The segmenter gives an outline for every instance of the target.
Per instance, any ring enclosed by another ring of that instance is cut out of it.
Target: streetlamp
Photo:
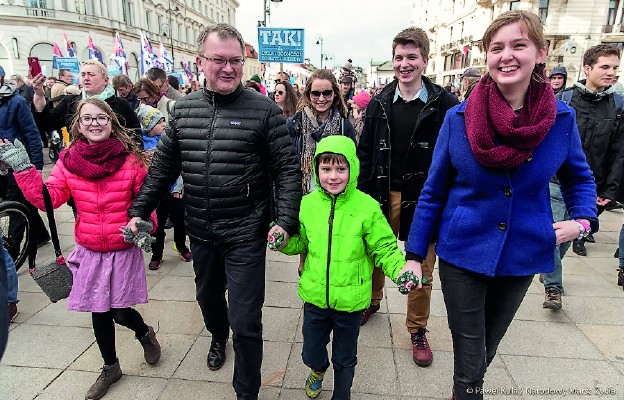
[[[166,11],[169,15],[169,36],[171,48],[171,52],[172,62],[173,64],[172,69],[175,69],[175,57],[173,39],[173,35],[172,14],[175,12],[179,12],[180,10],[178,6],[176,6],[172,10],[171,5],[171,1],[169,0],[168,5],[169,3],[169,7]],[[165,36],[167,35],[166,31],[162,34]],[[162,25],[161,29],[165,27],[163,26]]]
[[[320,51],[321,61],[320,66],[322,70],[323,68],[323,39],[322,35],[318,34],[316,36],[317,41],[316,42],[317,45],[320,45]]]
[[[263,21],[258,21],[258,25],[264,27],[266,27],[267,22],[270,15],[270,2],[279,3],[280,3],[284,0],[269,0],[264,0],[263,13]]]

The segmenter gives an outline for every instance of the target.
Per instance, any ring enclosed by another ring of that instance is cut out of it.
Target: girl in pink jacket
[[[76,245],[66,260],[73,274],[73,284],[66,308],[74,311],[91,312],[95,337],[104,361],[102,373],[87,392],[86,399],[100,399],[122,375],[115,348],[115,322],[132,329],[143,348],[146,362],[152,365],[159,361],[161,350],[152,327],[147,325],[138,311],[132,308],[136,304],[147,303],[147,288],[143,252],[135,243],[125,241],[120,229],[126,226],[129,220],[127,212],[147,173],[146,154],[139,149],[108,104],[96,98],[90,98],[79,102],[71,130],[73,140],[68,150],[62,152],[46,183],[55,209],[73,197],[76,207],[75,237]],[[23,147],[18,141],[15,146],[7,142],[0,146],[0,159],[12,167],[18,184],[27,199],[41,210],[45,209],[42,193],[43,183],[41,175],[32,165]]]

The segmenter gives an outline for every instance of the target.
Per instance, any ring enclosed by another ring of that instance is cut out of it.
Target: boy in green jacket
[[[353,140],[344,136],[327,136],[318,143],[315,155],[314,168],[317,189],[302,198],[299,218],[300,222],[299,233],[289,239],[286,246],[281,251],[286,255],[307,254],[298,287],[298,293],[304,302],[303,344],[302,359],[311,370],[305,384],[307,397],[314,398],[320,394],[325,371],[329,368],[327,349],[330,334],[333,330],[332,359],[334,371],[334,383],[333,400],[346,400],[351,398],[350,393],[357,360],[357,341],[359,333],[361,312],[369,306],[372,281],[372,271],[375,265],[381,267],[386,275],[395,281],[405,272],[410,271],[420,280],[422,275],[421,270],[411,270],[406,267],[406,260],[397,245],[396,239],[376,200],[356,189],[359,165]],[[423,287],[418,280],[418,288]]]

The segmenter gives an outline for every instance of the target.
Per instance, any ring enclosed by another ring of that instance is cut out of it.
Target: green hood
[[[349,181],[345,190],[340,196],[346,196],[353,192],[356,188],[360,169],[359,161],[356,155],[356,151],[355,142],[349,137],[341,135],[332,135],[324,138],[319,141],[316,148],[314,163],[314,175],[318,190],[325,192],[321,185],[318,176],[318,171],[317,160],[320,153],[333,153],[345,156],[349,164]]]

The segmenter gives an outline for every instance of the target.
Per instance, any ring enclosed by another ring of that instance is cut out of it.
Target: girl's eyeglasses
[[[92,125],[94,121],[98,125],[102,126],[107,124],[111,119],[111,118],[105,115],[99,115],[94,117],[89,115],[85,115],[78,118],[81,124],[87,126]]]
[[[334,91],[333,90],[329,90],[319,91],[313,90],[310,92],[310,96],[315,99],[316,99],[320,98],[321,94],[324,98],[329,98],[333,97],[334,93]]]
[[[276,94],[280,95],[284,95],[285,93],[284,91],[280,90],[279,90],[275,92]]]

